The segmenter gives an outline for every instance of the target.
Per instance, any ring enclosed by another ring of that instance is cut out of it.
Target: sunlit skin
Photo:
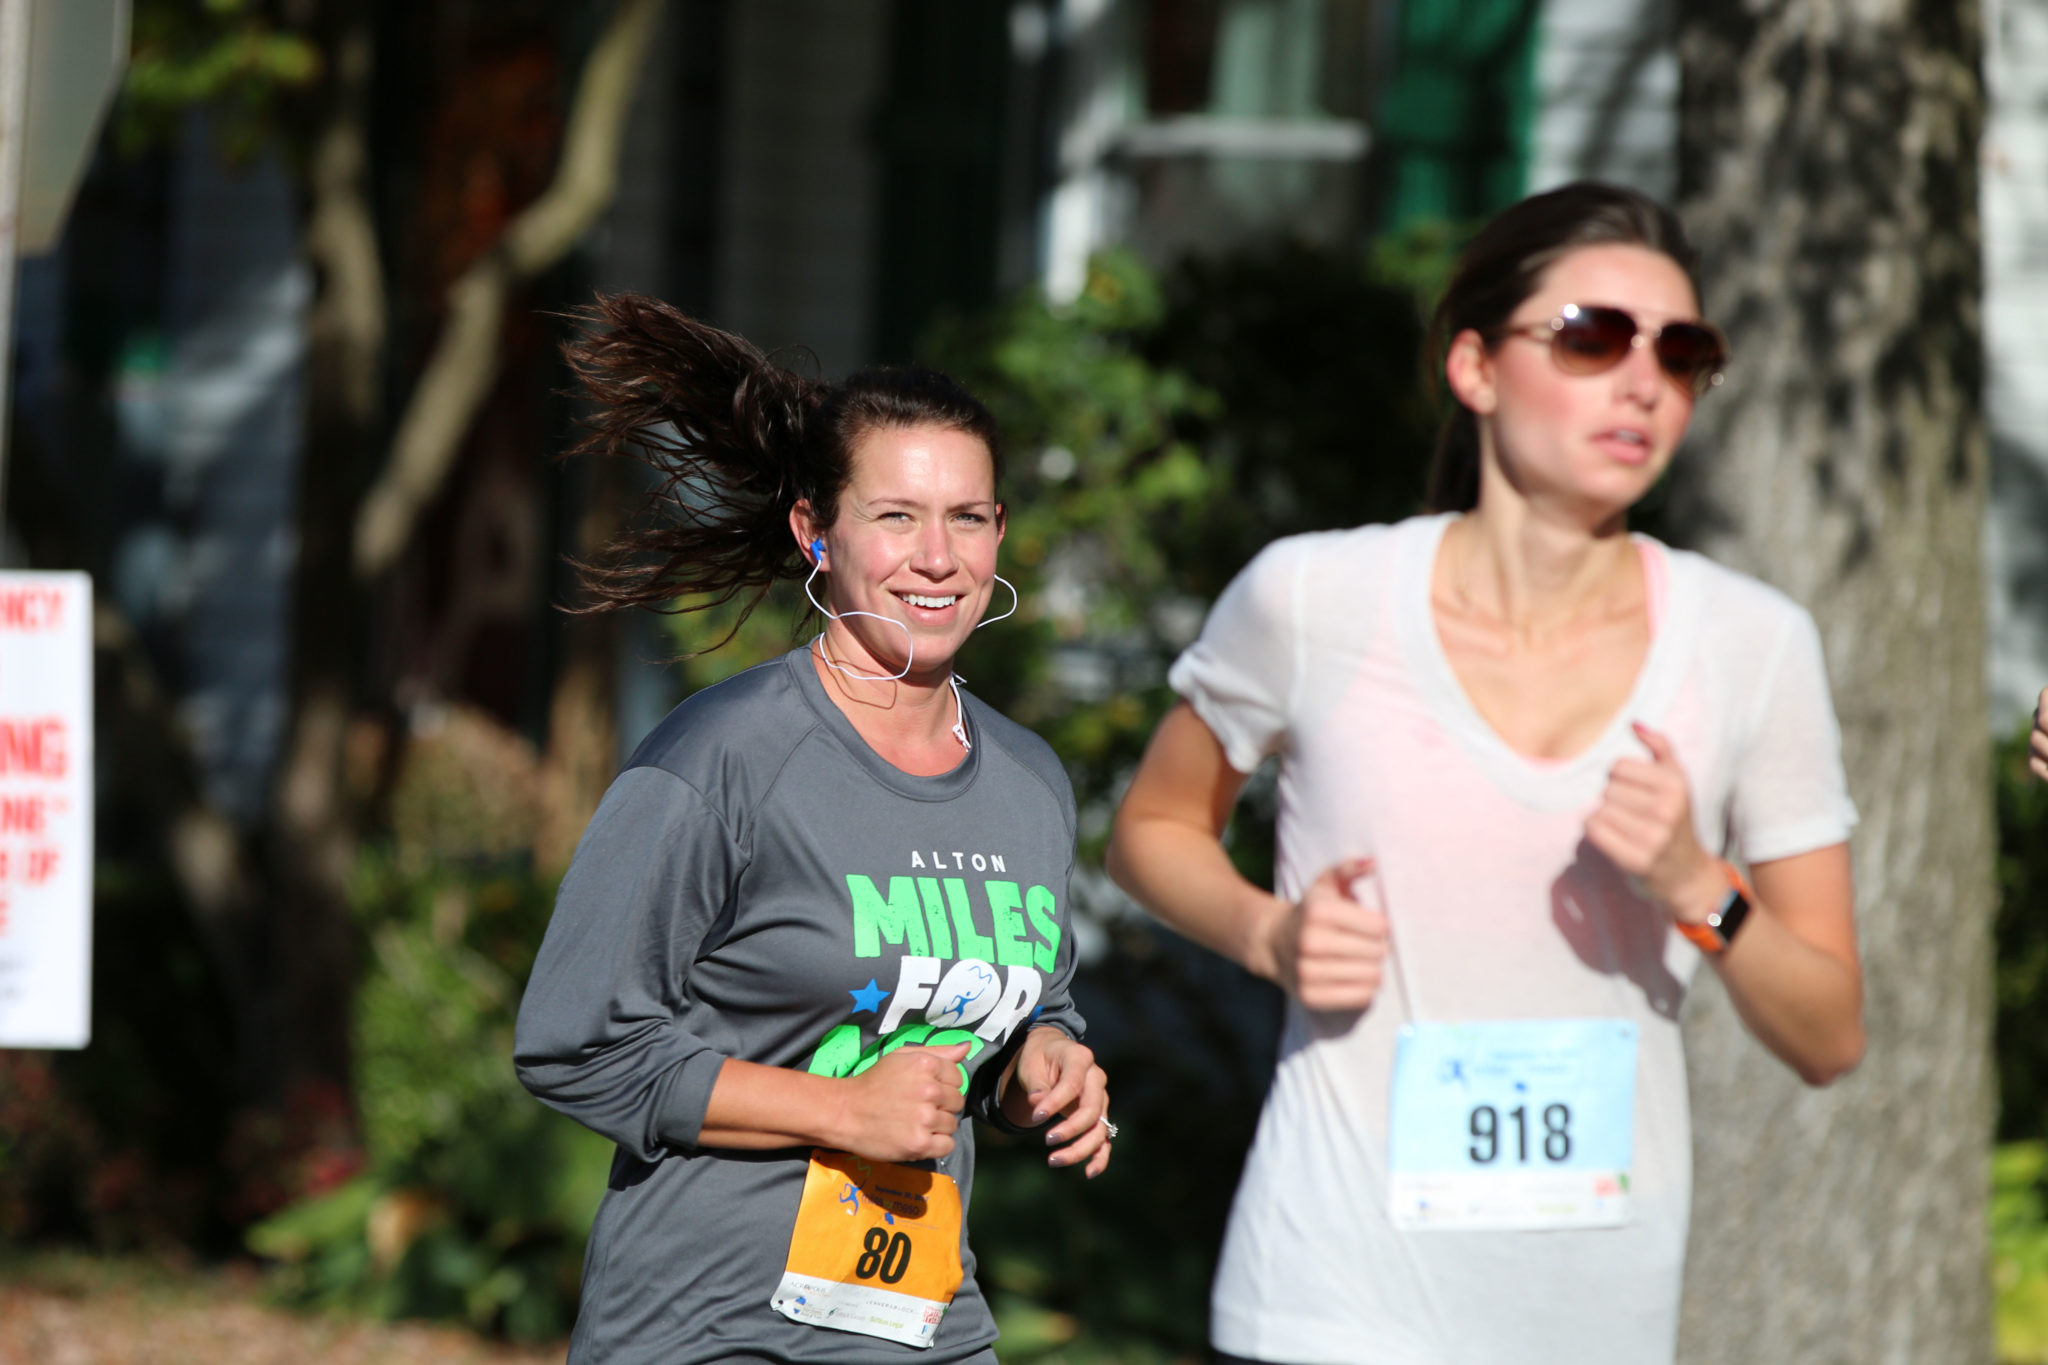
[[[931,775],[953,770],[965,755],[952,731],[957,709],[949,682],[952,660],[987,610],[1004,530],[990,453],[978,438],[949,428],[920,426],[872,431],[856,446],[834,523],[820,527],[808,501],[791,510],[790,529],[808,558],[813,541],[823,540],[826,554],[814,590],[835,613],[874,612],[888,621],[856,616],[828,622],[812,663],[833,700],[875,751],[909,773]],[[734,1059],[724,1061],[710,1097],[699,1141],[705,1147],[750,1150],[820,1145],[883,1161],[923,1161],[953,1152],[963,1107],[958,1081],[967,1046],[897,1048],[856,1078],[831,1078]],[[1079,1165],[1091,1179],[1110,1161],[1106,1076],[1088,1048],[1054,1027],[1033,1027],[999,1084],[1005,1116],[1022,1127],[1053,1121],[1044,1134],[1051,1166]],[[900,681],[862,681],[828,666],[826,657],[855,674],[890,675],[912,666]]]
[[[1446,378],[1456,398],[1479,417],[1482,443],[1482,504],[1490,515],[1505,510],[1504,501],[1576,535],[1619,533],[1627,511],[1661,477],[1681,441],[1695,406],[1691,394],[1662,371],[1650,345],[1637,345],[1616,368],[1594,375],[1569,375],[1555,364],[1549,343],[1518,331],[1489,345],[1474,331],[1455,336],[1446,359]],[[1644,330],[1699,317],[1697,298],[1684,271],[1665,255],[1638,246],[1586,247],[1562,257],[1543,275],[1534,294],[1512,312],[1510,327],[1549,323],[1569,304],[1616,307],[1630,313]],[[1497,483],[1515,496],[1502,500]]]
[[[2035,775],[2048,782],[2048,689],[2044,689],[2038,700],[2029,745],[2029,764]]]
[[[1432,579],[1432,607],[1439,637],[1463,689],[1507,745],[1532,759],[1572,757],[1599,740],[1626,704],[1651,645],[1646,589],[1625,516],[1669,466],[1695,407],[1691,393],[1664,373],[1646,344],[1601,374],[1569,374],[1555,363],[1548,342],[1514,334],[1490,342],[1469,329],[1451,339],[1444,374],[1454,397],[1477,416],[1481,450],[1478,506],[1446,529]],[[1292,905],[1244,881],[1223,853],[1219,838],[1244,781],[1202,720],[1183,702],[1162,721],[1118,814],[1106,860],[1116,881],[1169,924],[1279,984],[1312,1010],[1366,1009],[1381,987],[1391,938],[1368,858],[1335,863]],[[1856,1065],[1864,1045],[1848,845],[1842,844],[1752,866],[1755,906],[1739,938],[1713,960],[1749,1030],[1807,1082],[1822,1085]],[[1674,920],[1701,924],[1728,890],[1721,866],[1697,841],[1684,762],[1664,734],[1632,721],[1643,755],[1617,760],[1585,836]],[[1557,260],[1507,321],[1513,326],[1549,322],[1568,304],[1623,308],[1645,331],[1700,315],[1687,275],[1668,256],[1637,246],[1581,247]]]
[[[830,527],[819,527],[808,501],[799,502],[790,515],[792,532],[806,549],[820,538],[826,547],[817,586],[821,600],[844,618],[825,623],[824,649],[831,659],[856,673],[892,675],[911,665],[900,689],[868,688],[855,693],[863,702],[897,703],[913,709],[930,694],[945,692],[949,715],[942,731],[950,741],[950,676],[954,658],[988,610],[995,585],[997,552],[1005,532],[1002,510],[995,498],[993,461],[982,441],[970,434],[945,427],[880,428],[863,437],[853,452],[850,482],[840,495],[837,516]],[[853,611],[870,612],[900,623],[910,632],[872,617],[843,617]]]
[[[1444,650],[1477,709],[1512,748],[1536,758],[1570,758],[1598,740],[1627,698],[1651,641],[1639,560],[1626,534],[1626,512],[1666,470],[1694,409],[1691,394],[1664,374],[1649,346],[1634,347],[1614,370],[1575,376],[1558,368],[1549,345],[1518,332],[1489,345],[1474,331],[1454,337],[1445,364],[1451,392],[1478,417],[1481,448],[1480,508],[1448,529],[1436,567],[1433,602]],[[1558,261],[1508,319],[1511,327],[1546,323],[1570,303],[1623,308],[1645,329],[1698,317],[1696,298],[1686,274],[1666,256],[1636,246],[1604,246],[1577,250]]]

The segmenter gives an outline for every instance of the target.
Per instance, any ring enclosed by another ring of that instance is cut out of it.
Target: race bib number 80
[[[1409,1229],[1556,1229],[1619,1226],[1628,1220],[1638,1028],[1626,1019],[1431,1022],[1403,1028],[1397,1045],[1389,1146],[1389,1213],[1396,1226]]]
[[[943,1174],[818,1148],[811,1157],[784,1274],[771,1302],[775,1310],[798,1322],[879,1337],[915,1347],[929,1347],[964,1276],[959,1254],[962,1212],[956,1183]]]

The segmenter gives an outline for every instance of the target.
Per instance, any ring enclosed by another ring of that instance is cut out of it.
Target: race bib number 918
[[[1412,1229],[1550,1229],[1619,1226],[1628,1220],[1638,1034],[1635,1023],[1620,1019],[1516,1020],[1408,1025],[1397,1044],[1389,1142],[1390,1214],[1396,1226]]]
[[[784,1273],[771,1303],[775,1310],[798,1322],[879,1337],[915,1347],[929,1347],[964,1276],[959,1254],[962,1212],[956,1183],[944,1174],[818,1148],[811,1157]]]

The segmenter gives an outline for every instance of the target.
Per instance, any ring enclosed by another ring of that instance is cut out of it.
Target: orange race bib
[[[894,1163],[875,1162],[847,1153],[816,1148],[810,1160],[784,1274],[771,1303],[775,1310],[798,1322],[870,1335],[917,1347],[928,1347],[964,1276],[959,1253],[962,1217],[958,1188],[950,1176]]]

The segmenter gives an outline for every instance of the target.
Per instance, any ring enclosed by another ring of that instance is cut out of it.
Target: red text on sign
[[[56,874],[60,858],[60,848],[55,845],[46,844],[19,848],[0,848],[0,884],[13,883],[37,886],[50,881]]]
[[[0,630],[35,632],[56,630],[60,622],[65,597],[58,589],[29,587],[0,591]]]
[[[32,776],[46,778],[62,778],[67,772],[66,728],[62,720],[57,718],[19,719],[0,719],[0,776]]]
[[[10,834],[41,835],[46,831],[50,806],[48,798],[41,794],[28,795],[0,795],[0,835]]]

